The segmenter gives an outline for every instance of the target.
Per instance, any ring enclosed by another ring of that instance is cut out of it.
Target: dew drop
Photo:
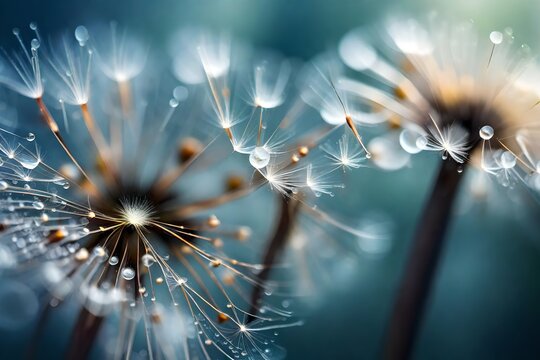
[[[103,262],[105,259],[107,255],[107,251],[102,247],[98,246],[99,247],[95,247],[92,252],[93,256],[94,256],[99,260]]]
[[[13,28],[12,31],[13,35],[17,36],[21,33],[20,32],[19,28]]]
[[[250,154],[249,159],[250,163],[254,168],[259,169],[263,168],[269,164],[270,160],[270,153],[263,147],[255,147],[255,148]]]
[[[173,93],[173,97],[178,101],[184,101],[188,96],[188,90],[186,87],[182,86],[178,86],[174,88]]]
[[[423,150],[426,149],[426,148],[428,144],[428,140],[426,136],[421,136],[416,139],[416,145],[418,148]]]
[[[122,277],[126,280],[132,280],[135,276],[135,272],[132,268],[128,267],[126,267],[122,269],[121,273]]]
[[[484,125],[479,131],[479,133],[480,137],[484,140],[489,140],[493,137],[494,133],[494,131],[492,127],[488,125]]]
[[[40,43],[38,39],[34,38],[33,40],[32,38],[30,45],[32,50],[36,50],[40,47]]]
[[[32,204],[33,208],[37,210],[42,210],[44,209],[44,205],[43,202],[39,201],[34,201]]]
[[[118,264],[119,260],[117,256],[111,256],[108,262],[110,265],[114,266]]]
[[[141,258],[141,260],[144,266],[149,267],[154,264],[155,260],[155,258],[150,254],[144,254]]]
[[[37,30],[37,24],[35,22],[31,22],[29,25],[30,29],[34,31]]]
[[[503,35],[501,32],[497,31],[492,31],[489,36],[490,40],[494,45],[498,45],[502,43],[503,39]]]
[[[35,169],[39,164],[40,163],[40,159],[29,153],[22,153],[17,156],[16,160],[25,168],[31,170]]]
[[[448,155],[447,151],[445,151],[441,154],[443,155],[441,156],[443,160],[447,160],[448,159]]]
[[[80,46],[84,46],[88,40],[89,38],[89,34],[87,28],[83,26],[78,26],[75,30],[75,37],[79,43]]]
[[[173,98],[169,100],[169,105],[171,108],[175,108],[179,105],[179,101],[174,98]]]
[[[462,172],[463,174],[463,166],[458,166],[457,171],[457,172],[461,174]]]
[[[6,190],[9,186],[7,182],[5,181],[0,181],[0,191]]]
[[[516,159],[514,155],[511,152],[507,151],[506,151],[501,154],[501,163],[502,167],[506,169],[510,169],[514,167],[516,164]]]
[[[35,140],[35,134],[30,132],[30,133],[27,134],[26,139],[27,141],[31,142]]]
[[[407,152],[411,154],[416,154],[423,150],[423,149],[418,146],[418,139],[424,136],[420,133],[409,129],[405,129],[400,132],[399,140],[401,147]]]

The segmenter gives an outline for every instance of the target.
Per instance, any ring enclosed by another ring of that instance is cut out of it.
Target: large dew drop
[[[77,41],[78,41],[80,46],[84,46],[88,40],[89,38],[89,34],[87,28],[83,26],[78,26],[75,30],[75,37]]]
[[[150,254],[144,254],[141,258],[141,262],[142,262],[144,266],[149,267],[155,262],[155,258]]]
[[[506,169],[510,169],[514,167],[516,164],[516,159],[514,155],[510,152],[508,151],[506,151],[501,154],[501,166]]]
[[[122,277],[126,280],[132,280],[135,276],[135,270],[129,267],[126,267],[122,269],[121,273]]]
[[[37,210],[43,210],[44,208],[45,207],[43,202],[39,201],[34,201],[32,204],[33,208]]]
[[[25,168],[31,170],[35,169],[39,164],[40,163],[40,159],[29,151],[24,148],[19,148],[16,152],[14,158],[17,162]]]
[[[254,168],[259,169],[266,167],[269,164],[270,160],[270,153],[263,147],[256,147],[250,154],[249,159],[250,163]]]
[[[497,31],[492,31],[489,36],[490,40],[494,45],[498,45],[502,43],[503,39],[503,35],[501,32]]]
[[[479,136],[484,140],[489,140],[493,137],[494,133],[494,129],[490,126],[488,125],[484,125],[479,131]]]
[[[421,152],[424,148],[417,145],[423,145],[421,144],[425,136],[413,130],[408,129],[404,129],[400,134],[399,139],[400,144],[405,151],[411,154],[415,154]],[[420,142],[419,139],[423,139]]]

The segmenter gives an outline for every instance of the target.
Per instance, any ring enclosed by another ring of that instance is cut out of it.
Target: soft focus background
[[[273,47],[286,55],[307,60],[318,52],[333,46],[346,31],[357,26],[373,24],[387,16],[403,13],[426,14],[433,10],[451,18],[460,20],[473,19],[484,33],[511,25],[518,41],[528,43],[534,50],[540,47],[538,17],[540,6],[536,0],[509,1],[477,0],[431,1],[352,0],[348,1],[308,0],[101,0],[3,1],[0,8],[0,44],[7,47],[13,44],[11,28],[27,26],[30,21],[36,21],[44,34],[54,34],[78,25],[115,20],[148,38],[153,47],[164,48],[168,36],[178,27],[189,24],[225,29],[258,47]],[[515,205],[505,190],[496,189],[486,204],[470,208],[463,215],[457,214],[452,224],[447,245],[415,353],[417,359],[537,359],[540,353],[540,223],[540,205]],[[352,219],[368,210],[386,213],[393,219],[393,247],[383,258],[360,254],[352,275],[337,274],[334,287],[325,286],[326,296],[305,310],[305,326],[282,331],[280,339],[290,359],[374,359],[380,354],[381,339],[413,231],[425,197],[440,160],[435,156],[421,155],[414,158],[411,167],[395,173],[387,173],[373,169],[361,169],[352,173],[347,180],[348,190],[337,199],[343,203],[342,213]],[[6,358],[17,349],[24,348],[32,328],[31,324],[20,329],[8,331],[0,326],[0,358]],[[65,336],[69,325],[59,323],[48,328],[40,342],[50,350],[60,345],[59,337]],[[10,283],[0,279],[0,294],[6,292]],[[465,209],[468,198],[464,193],[457,207]],[[0,308],[0,325],[7,315]]]

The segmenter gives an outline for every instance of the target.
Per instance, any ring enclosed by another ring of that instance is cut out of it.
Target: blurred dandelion
[[[341,59],[350,68],[368,75],[376,83],[343,77],[339,84],[344,91],[351,92],[376,113],[387,110],[391,133],[398,138],[402,149],[395,151],[397,156],[402,156],[400,152],[414,154],[424,151],[438,151],[444,161],[441,166],[417,229],[408,263],[389,327],[385,348],[387,358],[405,358],[410,355],[414,337],[450,218],[452,208],[465,168],[473,166],[494,176],[502,186],[511,187],[518,181],[537,192],[537,138],[540,115],[537,105],[538,95],[533,75],[538,71],[526,45],[516,46],[512,30],[496,31],[484,35],[478,34],[472,23],[448,23],[433,13],[425,25],[414,19],[392,18],[386,22],[383,39],[388,47],[381,50],[371,44],[366,31],[353,30],[342,39],[338,48]]]
[[[106,347],[109,357],[129,357],[137,352],[136,335],[142,331],[146,356],[170,358],[280,358],[284,352],[267,333],[301,323],[287,320],[292,316],[288,306],[267,304],[262,294],[271,294],[276,285],[268,281],[269,275],[293,231],[302,232],[298,216],[317,220],[319,227],[334,227],[355,235],[359,229],[350,227],[316,207],[316,200],[343,187],[339,182],[341,170],[358,168],[368,156],[354,124],[344,118],[350,128],[336,138],[335,127],[303,121],[304,102],[288,93],[293,64],[276,56],[251,61],[248,48],[235,44],[230,37],[195,29],[183,29],[171,40],[172,72],[179,82],[162,80],[157,69],[162,68],[143,42],[113,25],[109,29],[92,32],[81,25],[57,42],[45,43],[33,23],[34,36],[28,49],[18,29],[13,31],[22,49],[1,59],[0,83],[35,102],[50,137],[33,123],[30,114],[23,124],[35,132],[20,136],[21,127],[9,123],[0,132],[0,185],[2,208],[0,215],[0,267],[14,273],[36,269],[49,291],[39,324],[54,307],[76,298],[83,305],[75,324],[67,355],[72,358],[87,356],[101,328],[110,333]],[[220,212],[231,215],[247,206],[272,227],[268,242],[251,235],[254,230],[239,214],[232,223],[222,222]],[[267,204],[252,194],[265,185],[277,194],[278,215],[268,213]],[[249,181],[241,174],[230,174],[238,166],[252,175]],[[46,152],[57,156],[43,157],[37,145],[38,135]],[[164,97],[157,84],[173,94]],[[237,211],[224,210],[228,206],[239,203]],[[118,314],[117,324],[111,325],[111,314]]]

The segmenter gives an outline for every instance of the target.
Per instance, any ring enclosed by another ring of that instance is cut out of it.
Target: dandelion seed
[[[231,216],[243,219],[241,208],[224,208],[265,186],[275,191],[277,201],[285,207],[295,203],[288,227],[292,228],[303,205],[340,187],[332,177],[338,166],[337,153],[328,152],[329,159],[321,155],[320,145],[329,139],[311,126],[307,132],[298,101],[284,92],[293,74],[287,59],[275,66],[241,60],[242,66],[233,65],[232,42],[228,36],[201,36],[191,39],[184,55],[175,53],[174,73],[183,84],[165,82],[162,96],[152,79],[163,70],[158,67],[144,67],[148,49],[126,34],[118,34],[113,24],[110,34],[94,33],[82,25],[52,47],[40,38],[35,25],[36,39],[9,63],[15,73],[1,72],[0,83],[25,96],[33,98],[50,133],[43,134],[37,119],[28,118],[33,133],[0,132],[1,176],[0,185],[0,267],[39,273],[54,299],[51,306],[61,306],[68,297],[80,302],[81,310],[74,327],[86,335],[71,342],[66,356],[76,358],[95,341],[98,331],[112,331],[116,343],[110,357],[131,357],[139,327],[145,334],[149,358],[176,358],[180,353],[190,357],[238,357],[267,358],[280,352],[272,341],[259,346],[264,332],[299,324],[290,322],[291,311],[265,305],[258,294],[262,288],[276,297],[275,287],[265,283],[273,262],[259,264],[256,248],[276,248],[259,242],[266,234],[252,234],[253,224],[229,223]],[[344,140],[339,146],[339,167],[359,168],[363,156],[358,143],[347,145]],[[237,179],[222,187],[232,168],[253,171],[251,182]],[[235,88],[235,81],[255,72],[254,94],[244,83]],[[103,319],[115,314],[129,331],[120,331]],[[41,81],[41,52],[47,65],[47,97]],[[205,127],[201,117],[211,118],[220,128]],[[263,209],[268,204],[255,199],[249,209]],[[284,230],[280,247],[287,245],[289,229]],[[198,67],[187,61],[178,69],[179,63],[193,55]],[[264,214],[264,221],[278,225],[272,215]],[[87,332],[88,321],[97,324],[95,331]],[[61,150],[60,156],[43,156]],[[62,116],[63,124],[56,123],[55,117]],[[51,143],[46,137],[52,135],[57,143]],[[47,146],[42,154],[37,144]],[[56,106],[47,107],[50,97]]]

